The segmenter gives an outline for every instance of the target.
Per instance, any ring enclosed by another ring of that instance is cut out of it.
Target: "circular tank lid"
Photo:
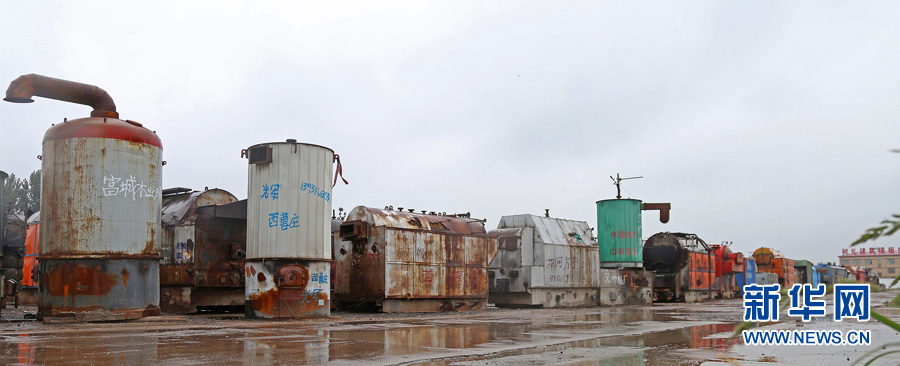
[[[323,148],[333,152],[333,149],[325,146],[314,144],[309,143],[299,142],[295,139],[287,139],[283,142],[273,142],[254,144],[247,148],[247,150],[251,149],[255,147],[271,145],[286,144],[291,144],[304,145]]]
[[[632,201],[641,202],[641,200],[635,199],[626,198],[618,199],[612,198],[614,199],[609,199],[596,201],[596,203],[604,202],[619,201]]]
[[[47,130],[42,141],[45,142],[51,140],[75,138],[101,138],[116,139],[152,145],[162,148],[161,141],[157,134],[141,125],[140,123],[132,121],[126,121],[114,118],[89,117],[78,119],[56,124]]]

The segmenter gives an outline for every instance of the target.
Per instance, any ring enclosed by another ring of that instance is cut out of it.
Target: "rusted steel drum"
[[[81,320],[106,320],[129,319],[159,314],[159,255],[157,245],[160,235],[162,145],[158,136],[138,123],[109,117],[89,117],[56,124],[46,132],[43,141],[42,166],[41,239],[39,262],[40,273],[38,318],[65,316],[73,316]]]
[[[223,189],[211,189],[196,191],[184,188],[171,188],[163,191],[163,210],[162,219],[163,235],[161,249],[163,259],[160,267],[161,307],[165,313],[195,313],[198,308],[244,306],[244,286],[243,261],[245,257],[246,237],[246,201],[239,202],[235,196]],[[233,217],[230,211],[236,211],[238,217]]]
[[[555,307],[596,306],[600,286],[598,245],[588,224],[584,222],[524,214],[505,216],[501,218],[497,229],[488,233],[499,237],[499,252],[489,266],[490,301],[498,306],[530,306]]]
[[[249,174],[247,216],[247,259],[244,264],[245,286],[245,309],[248,318],[295,318],[324,317],[330,314],[332,182],[333,151],[329,148],[287,140],[288,142],[257,144],[244,151],[249,160]]]
[[[482,310],[486,308],[489,292],[488,266],[497,254],[497,237],[486,234],[482,221],[464,217],[385,210],[358,206],[349,213],[340,228],[340,240],[335,241],[335,296],[339,307],[346,306],[372,305],[384,312],[424,312]]]

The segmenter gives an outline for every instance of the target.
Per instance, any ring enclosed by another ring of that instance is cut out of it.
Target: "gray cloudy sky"
[[[609,175],[646,176],[623,184],[626,196],[674,205],[671,222],[662,226],[652,212],[645,217],[644,237],[663,230],[695,232],[709,242],[733,241],[735,250],[749,252],[766,244],[795,259],[832,260],[856,237],[892,212],[900,212],[897,196],[900,156],[888,150],[900,147],[900,72],[900,2],[598,2],[332,2],[147,1],[134,4],[119,2],[0,2],[0,83],[5,84],[22,74],[35,73],[97,85],[112,94],[123,119],[137,120],[160,135],[164,146],[164,186],[219,187],[246,198],[247,166],[239,151],[253,144],[292,138],[333,148],[341,156],[349,185],[334,188],[335,207],[392,205],[437,211],[473,213],[495,227],[501,215],[550,211],[552,216],[596,223],[595,201],[615,197]],[[42,134],[51,123],[89,115],[89,107],[41,99],[30,105],[0,103],[2,170],[24,176],[38,168]],[[900,237],[879,240],[876,246],[900,246]]]

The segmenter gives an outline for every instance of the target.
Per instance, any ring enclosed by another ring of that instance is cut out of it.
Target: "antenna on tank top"
[[[617,188],[617,194],[616,198],[621,200],[621,181],[626,180],[643,178],[643,176],[632,177],[622,178],[618,175],[620,174],[618,172],[616,176],[614,179],[611,175],[610,178],[612,179],[614,184]]]

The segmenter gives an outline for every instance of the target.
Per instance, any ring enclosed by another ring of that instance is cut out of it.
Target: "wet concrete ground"
[[[881,344],[900,340],[900,335],[875,321],[866,323],[819,321],[802,324],[784,316],[785,322],[768,326],[773,329],[873,329],[873,347],[853,347],[806,346],[800,347],[744,346],[740,340],[728,338],[743,312],[740,300],[719,300],[700,304],[661,304],[645,307],[566,309],[493,309],[478,312],[431,314],[380,314],[334,313],[331,319],[287,321],[268,321],[244,320],[241,314],[166,316],[121,323],[47,324],[22,319],[23,310],[34,312],[35,308],[6,309],[0,324],[0,364],[155,364],[178,365],[211,364],[233,365],[298,364],[370,365],[375,364],[489,365],[664,365],[767,364],[828,365],[848,363]],[[873,303],[882,303],[897,293],[873,294]],[[900,357],[895,357],[875,364],[892,365],[900,364]],[[884,313],[900,321],[900,312],[886,308]]]

